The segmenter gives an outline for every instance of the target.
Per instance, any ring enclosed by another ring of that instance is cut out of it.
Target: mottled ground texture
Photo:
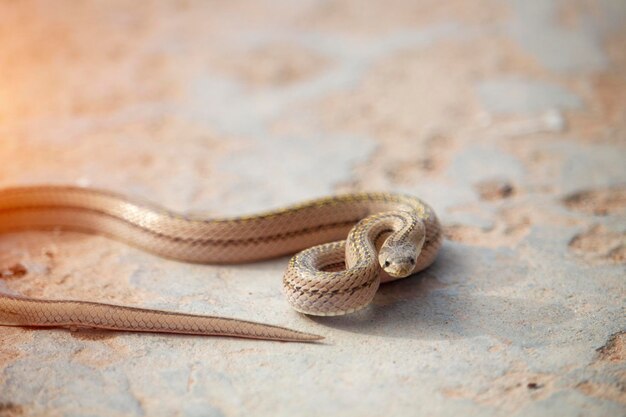
[[[167,261],[106,238],[65,232],[18,233],[0,236],[0,290],[36,297],[84,299],[260,320],[325,335],[326,343],[309,345],[219,338],[0,328],[0,416],[374,416],[397,415],[460,416],[624,416],[626,405],[626,1],[513,0],[259,1],[1,1],[0,2],[0,186],[46,183],[91,185],[149,199],[181,212],[241,214],[338,191],[387,190],[413,193],[429,201],[441,216],[447,239],[436,265],[424,273],[383,287],[368,310],[342,318],[311,318],[292,311],[280,292],[286,259],[242,266],[200,266]]]

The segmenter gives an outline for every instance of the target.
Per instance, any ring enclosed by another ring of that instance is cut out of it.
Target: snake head
[[[413,229],[410,238],[402,235],[402,239],[398,239],[394,238],[393,234],[384,242],[379,252],[378,259],[381,266],[390,276],[397,278],[403,278],[408,276],[415,272],[417,263],[417,259],[421,252],[425,239],[425,232],[422,224],[417,230]]]
[[[409,276],[415,268],[417,255],[415,251],[413,251],[407,255],[385,254],[381,251],[379,258],[379,262],[381,266],[391,277],[402,278]]]

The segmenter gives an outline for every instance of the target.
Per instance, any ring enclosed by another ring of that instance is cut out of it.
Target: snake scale
[[[158,206],[106,191],[72,186],[27,186],[0,190],[0,232],[27,230],[69,230],[105,235],[166,258],[195,263],[226,264],[249,262],[297,253],[290,261],[283,279],[283,289],[292,307],[307,315],[341,315],[363,308],[372,300],[380,283],[405,277],[426,268],[434,261],[442,241],[441,227],[434,212],[427,204],[412,196],[388,193],[358,193],[319,199],[251,216],[212,219],[175,213]],[[146,309],[84,301],[37,299],[0,293],[0,325],[13,326],[92,328],[139,332],[155,332],[228,336],[287,341],[315,341],[323,337],[276,326],[240,320]]]

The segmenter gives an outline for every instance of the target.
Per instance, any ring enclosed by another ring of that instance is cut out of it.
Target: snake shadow
[[[573,312],[561,304],[532,299],[479,294],[481,288],[488,287],[491,293],[496,292],[499,284],[495,272],[476,267],[462,251],[445,244],[438,259],[428,270],[411,277],[382,285],[370,306],[358,312],[349,315],[330,317],[309,317],[318,324],[351,333],[393,338],[429,340],[454,339],[487,335],[507,343],[540,345],[546,343],[546,337],[556,325],[572,320]],[[503,268],[492,263],[491,268]]]

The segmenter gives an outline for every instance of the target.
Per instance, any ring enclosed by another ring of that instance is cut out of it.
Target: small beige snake
[[[380,283],[408,276],[427,267],[434,261],[442,241],[440,225],[432,209],[420,200],[411,196],[383,193],[352,194],[316,200],[252,216],[217,219],[207,219],[173,213],[157,206],[96,189],[65,186],[36,186],[0,190],[0,232],[30,229],[59,229],[101,234],[123,241],[163,257],[189,262],[225,264],[255,261],[298,252],[291,260],[283,280],[283,288],[291,305],[300,312],[315,315],[341,315],[365,307],[372,299]],[[36,299],[0,293],[0,325],[87,328],[133,331],[229,336],[288,341],[319,341],[319,336],[270,325],[240,320],[153,310],[82,301]]]

